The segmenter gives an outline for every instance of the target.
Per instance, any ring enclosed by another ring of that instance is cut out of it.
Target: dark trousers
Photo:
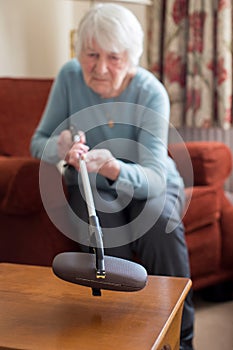
[[[147,199],[147,201],[134,199],[130,200],[127,196],[103,191],[93,192],[94,199],[97,213],[103,233],[105,249],[105,254],[131,260],[136,256],[147,271],[148,275],[158,275],[182,277],[190,277],[189,261],[182,220],[182,216],[184,200],[183,190],[173,186],[168,186],[166,194],[156,198]],[[84,197],[83,192],[78,186],[69,186],[69,203],[75,215],[73,215],[73,223],[77,237],[74,239],[80,243],[83,251],[88,251],[90,243],[88,233],[88,214]],[[181,331],[181,338],[192,339],[193,335],[194,313],[194,309],[192,303],[191,291],[186,298],[184,304]]]

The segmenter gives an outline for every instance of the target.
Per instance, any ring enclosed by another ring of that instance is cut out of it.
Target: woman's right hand
[[[65,160],[69,163],[69,152],[74,145],[77,150],[81,155],[81,153],[85,153],[89,150],[89,146],[85,145],[86,139],[84,132],[78,131],[79,138],[80,138],[79,142],[74,142],[72,138],[72,134],[70,130],[63,130],[59,136],[57,145],[58,149],[58,155],[60,159]]]

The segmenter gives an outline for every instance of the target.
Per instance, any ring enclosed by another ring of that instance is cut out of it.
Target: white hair
[[[93,40],[105,51],[118,53],[126,51],[128,54],[129,63],[133,66],[137,66],[143,51],[143,40],[144,34],[141,26],[135,15],[125,7],[111,3],[104,4],[99,4],[92,7],[85,15],[81,21],[78,29],[76,45],[76,53],[78,57],[83,49],[93,41]]]

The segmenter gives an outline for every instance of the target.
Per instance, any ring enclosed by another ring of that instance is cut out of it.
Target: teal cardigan
[[[117,98],[109,99],[102,98],[88,87],[84,81],[81,67],[77,59],[72,59],[63,66],[53,84],[46,107],[41,120],[31,140],[31,155],[56,165],[60,160],[57,154],[57,142],[58,136],[62,130],[67,129],[72,125],[85,132],[88,145],[92,148],[108,148],[121,164],[121,169],[118,179],[112,183],[98,175],[93,181],[97,181],[97,187],[108,190],[114,189],[133,194],[134,198],[143,199],[148,197],[158,196],[165,191],[168,184],[173,184],[183,188],[183,182],[172,159],[168,155],[167,149],[170,107],[167,93],[164,87],[154,75],[141,67],[137,67],[137,72],[126,89]]]

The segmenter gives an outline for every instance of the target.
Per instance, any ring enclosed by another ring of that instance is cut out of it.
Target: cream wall
[[[54,77],[60,68],[70,57],[70,30],[76,27],[81,17],[90,5],[90,1],[52,0],[0,0],[0,76],[37,77]],[[126,6],[132,10],[141,22],[145,31],[145,7],[141,5],[126,4]],[[146,58],[144,53],[141,63],[146,67]]]

